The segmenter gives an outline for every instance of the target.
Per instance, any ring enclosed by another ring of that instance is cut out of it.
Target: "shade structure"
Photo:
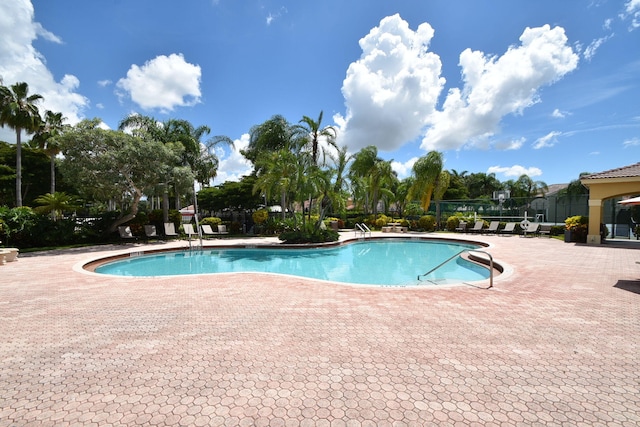
[[[624,200],[618,202],[618,204],[625,205],[640,205],[640,196],[636,197]]]

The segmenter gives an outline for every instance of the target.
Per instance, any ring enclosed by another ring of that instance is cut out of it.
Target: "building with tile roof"
[[[630,165],[605,171],[588,175],[581,178],[581,183],[589,188],[589,222],[587,244],[601,244],[600,230],[603,214],[603,204],[604,200],[616,197],[640,194],[640,163]]]

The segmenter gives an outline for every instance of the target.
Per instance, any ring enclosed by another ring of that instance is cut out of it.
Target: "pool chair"
[[[505,228],[499,231],[500,234],[514,234],[515,232],[516,223],[514,222],[510,222],[506,224]]]
[[[539,233],[540,224],[538,223],[529,223],[527,227],[523,229],[522,234],[522,236],[526,237],[529,236],[537,236]]]
[[[132,233],[130,226],[119,226],[118,229],[120,237],[124,240],[136,240],[136,238]]]
[[[155,225],[145,225],[144,227],[146,239],[148,240],[151,239],[155,239],[159,240],[160,237],[157,232],[156,227]]]
[[[458,227],[455,228],[455,231],[458,232],[465,232],[466,230],[467,223],[464,221],[460,221]]]
[[[175,225],[172,221],[168,223],[164,223],[164,228],[165,236],[168,238],[176,238],[179,236],[178,235],[175,230]]]
[[[205,225],[207,224],[200,226],[202,234],[206,237],[209,236],[214,236],[219,233],[217,233],[213,231],[210,225]]]
[[[494,233],[494,234],[498,232],[500,223],[499,221],[492,221],[490,224],[488,229],[484,231],[486,231],[488,233]]]
[[[484,222],[483,220],[479,220],[475,222],[474,227],[470,229],[471,232],[475,232],[479,233],[482,232],[484,226]]]
[[[183,224],[183,229],[185,233],[186,234],[187,234],[189,240],[191,240],[192,235],[197,235],[192,224]]]
[[[221,224],[217,226],[218,232],[218,234],[222,234],[221,235],[225,234],[225,235],[230,233],[227,230],[226,225],[223,225]]]

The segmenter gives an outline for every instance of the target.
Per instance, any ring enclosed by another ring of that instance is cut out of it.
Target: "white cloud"
[[[29,0],[0,1],[0,33],[2,37],[0,41],[0,75],[5,86],[24,81],[28,83],[30,94],[38,93],[45,98],[39,105],[41,111],[50,110],[63,113],[69,124],[75,124],[83,118],[83,111],[88,105],[88,99],[77,92],[80,82],[74,75],[66,75],[58,82],[54,79],[53,75],[46,66],[45,58],[33,47],[33,42],[39,37],[54,43],[61,43],[61,38],[43,28],[41,24],[34,21],[34,8]],[[15,139],[4,135],[13,132],[3,127],[0,131],[0,139],[10,141]]]
[[[592,59],[595,54],[597,50],[602,44],[608,40],[613,37],[613,34],[608,35],[608,36],[596,39],[591,42],[585,49],[583,53],[583,57],[588,61]]]
[[[557,118],[564,118],[568,115],[570,115],[570,113],[565,111],[562,111],[556,108],[552,113],[552,117]]]
[[[503,150],[516,150],[521,148],[524,144],[526,142],[526,138],[522,137],[520,137],[522,138],[505,141],[495,143],[494,146],[496,149]]]
[[[270,26],[275,20],[280,18],[284,13],[285,15],[288,11],[284,6],[282,7],[281,7],[279,11],[274,13],[269,12],[267,16],[266,21],[267,26]]]
[[[391,166],[392,170],[396,172],[400,180],[406,178],[412,174],[412,169],[415,163],[419,159],[416,157],[414,157],[403,163],[396,161],[392,161]]]
[[[437,111],[428,119],[433,126],[428,129],[421,146],[425,150],[459,149],[463,146],[475,146],[483,143],[498,132],[501,118],[509,114],[521,114],[523,110],[539,101],[537,93],[539,89],[556,81],[576,68],[579,58],[568,44],[563,28],[544,26],[536,28],[526,28],[520,38],[521,46],[511,46],[501,57],[487,56],[481,52],[467,49],[460,54],[460,61],[464,82],[464,88],[452,88],[447,95],[441,111]]]
[[[625,11],[622,17],[624,19],[631,18],[631,25],[630,30],[636,29],[636,28],[640,27],[640,0],[629,0],[625,5]]]
[[[539,149],[547,147],[553,147],[557,141],[557,137],[562,133],[557,131],[552,131],[546,135],[537,139],[533,146],[534,149]]]
[[[216,147],[216,154],[219,159],[219,165],[216,178],[214,180],[213,184],[218,185],[227,181],[239,181],[242,176],[248,175],[253,171],[253,166],[239,151],[249,146],[250,134],[243,134],[240,139],[234,140],[234,148],[226,147]]]
[[[103,80],[100,80],[97,82],[100,87],[105,87],[111,85],[113,82],[111,80],[107,79]]]
[[[432,27],[427,23],[423,23],[414,31],[410,29],[408,23],[397,14],[385,18],[363,38],[359,42],[362,52],[360,59],[350,65],[343,83],[342,91],[347,109],[345,116],[338,114],[333,118],[339,129],[339,144],[348,146],[350,150],[356,151],[368,145],[376,145],[380,151],[392,151],[419,136],[426,122],[426,118],[433,112],[439,95],[445,82],[441,76],[441,62],[439,56],[427,51],[430,42],[434,34]]]
[[[623,141],[623,144],[624,148],[627,148],[635,146],[640,146],[640,138],[636,137],[629,139]]]
[[[526,168],[520,165],[514,165],[509,167],[493,166],[489,167],[486,174],[491,174],[491,173],[504,175],[506,177],[519,177],[523,175],[526,175],[532,178],[538,176],[542,175],[542,170],[536,167],[532,167]]]
[[[145,110],[158,109],[162,111],[172,111],[175,107],[186,106],[192,106],[200,102],[201,93],[200,89],[201,67],[196,65],[186,62],[182,54],[172,54],[168,56],[160,55],[141,66],[133,64],[127,73],[126,77],[119,80],[116,85],[120,96],[128,95],[135,103]]]

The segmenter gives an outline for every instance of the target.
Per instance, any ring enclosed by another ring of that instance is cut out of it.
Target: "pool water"
[[[476,245],[422,240],[391,239],[361,241],[325,248],[279,249],[271,248],[220,248],[191,251],[168,252],[160,254],[137,256],[101,265],[94,271],[105,274],[138,277],[236,272],[260,272],[284,274],[343,283],[400,286],[428,284],[432,281],[470,281],[483,280],[489,278],[489,270],[459,257],[454,258],[419,282],[416,276],[424,274],[449,258],[467,249],[479,248]]]

